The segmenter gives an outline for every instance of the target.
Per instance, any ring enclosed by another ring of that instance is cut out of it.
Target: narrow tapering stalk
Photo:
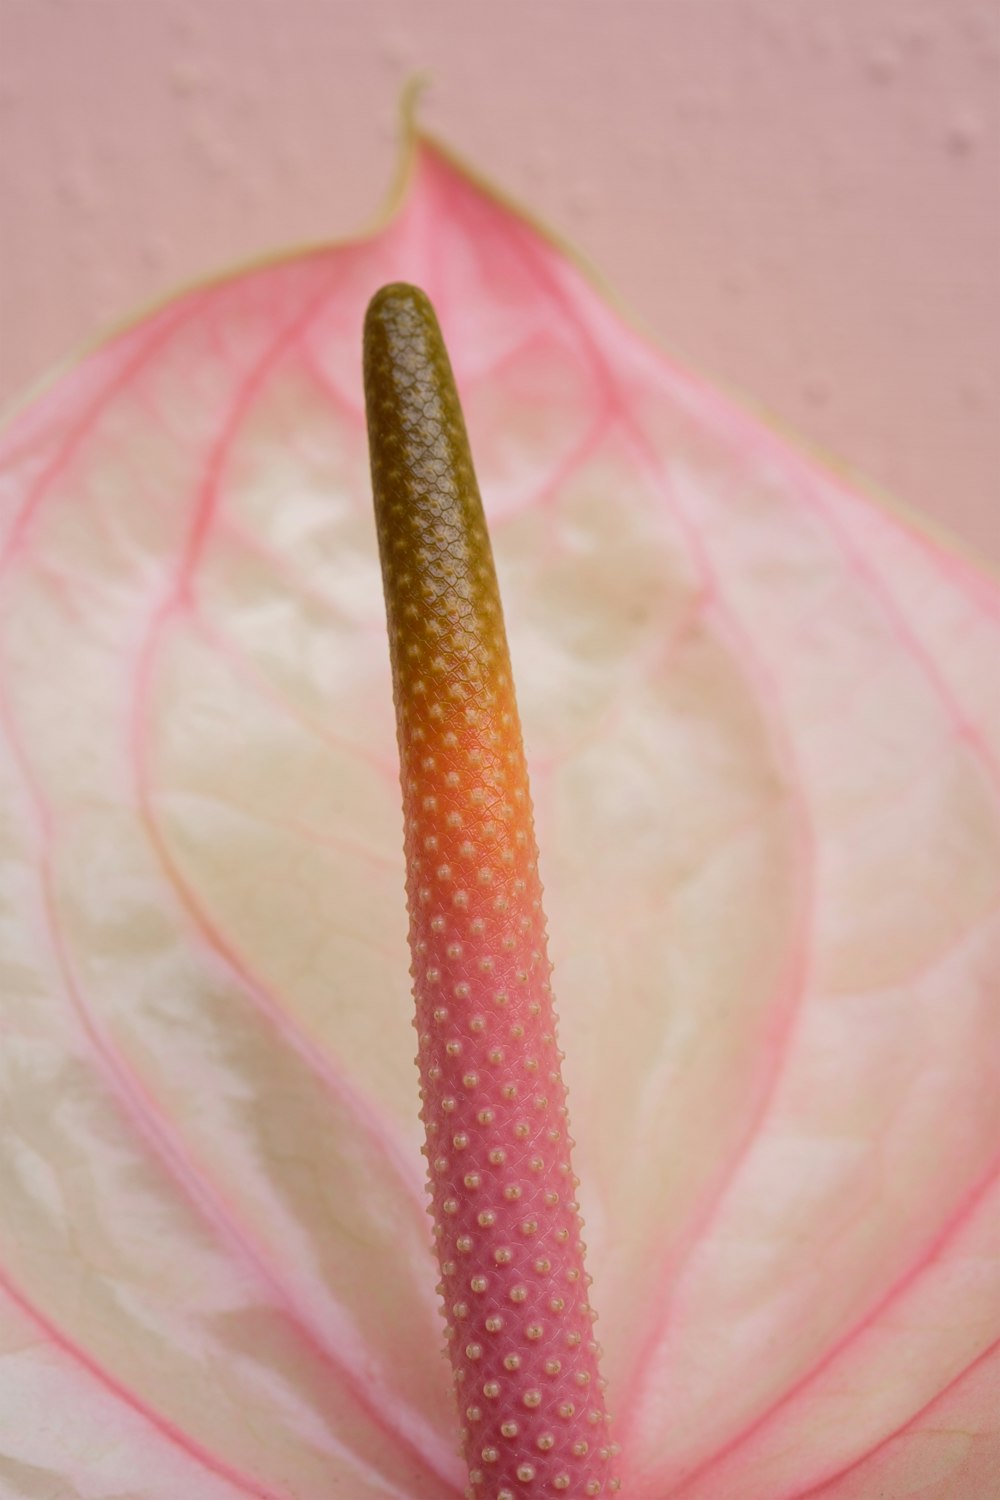
[[[588,1296],[555,1022],[528,779],[492,553],[452,372],[433,309],[421,291],[392,284],[372,299],[365,326],[365,383],[374,498],[387,611],[401,765],[410,932],[423,1120],[448,1343],[461,1419],[463,1444],[474,1500],[598,1496],[618,1490]]]

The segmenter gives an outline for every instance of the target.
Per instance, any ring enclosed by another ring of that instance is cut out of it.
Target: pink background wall
[[[778,419],[1000,559],[1000,14],[996,0],[524,0],[495,5],[453,0],[0,0],[0,401],[104,322],[186,279],[285,243],[350,233],[375,213],[392,175],[399,87],[418,68],[433,78],[421,112],[425,123],[580,247],[646,327],[683,360],[770,410]]]

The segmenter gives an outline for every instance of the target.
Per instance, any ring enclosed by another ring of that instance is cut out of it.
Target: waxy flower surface
[[[425,287],[439,313],[462,398],[495,552],[531,777],[592,1294],[628,1500],[989,1500],[1000,1479],[1000,588],[945,547],[856,494],[669,363],[620,321],[564,252],[418,139],[396,213],[370,238],[281,260],[186,293],[82,359],[7,422],[0,454],[0,1495],[45,1500],[449,1500],[465,1486],[427,1216],[407,952],[397,750],[362,395],[361,321],[376,288],[401,279]]]

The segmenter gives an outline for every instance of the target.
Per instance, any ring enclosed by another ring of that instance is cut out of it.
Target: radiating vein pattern
[[[421,1160],[395,726],[359,357],[365,308],[378,287],[401,280],[423,284],[442,318],[481,481],[526,740],[579,1186],[558,1192],[555,1226],[574,1233],[579,1201],[624,1489],[630,1500],[984,1500],[1000,1473],[1000,589],[974,567],[821,472],[632,335],[560,251],[423,143],[399,214],[372,239],[259,268],[186,295],[91,354],[12,420],[0,445],[0,1492],[141,1500],[457,1500],[467,1479],[459,1428],[473,1424],[450,1388]],[[427,687],[410,723],[443,743],[411,763],[408,842],[429,891],[422,980],[470,991],[425,1001],[422,1050],[444,1046],[433,1103],[449,1173],[463,1159],[457,1219],[473,1194],[498,1193],[512,1259],[493,1263],[505,1328],[534,1350],[524,1309],[536,1286],[526,1197],[565,1153],[531,1132],[565,1129],[533,988],[548,981],[520,763],[465,717],[474,684],[490,712],[514,712],[493,653],[455,665],[485,604],[482,545],[429,529],[431,632],[396,640],[400,669]],[[483,1161],[470,1101],[499,1086],[492,1124],[510,1132]],[[489,1316],[490,1283],[449,1297],[453,1327]],[[478,1252],[491,1224],[467,1228]]]

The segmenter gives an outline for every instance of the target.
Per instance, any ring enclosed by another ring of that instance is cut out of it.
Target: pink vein
[[[815,482],[810,482],[808,492],[818,513],[841,550],[848,565],[875,599],[903,650],[911,656],[926,677],[931,688],[943,706],[947,717],[957,737],[968,744],[982,765],[996,800],[1000,803],[1000,766],[978,725],[967,719],[951,688],[928,650],[916,636],[903,617],[883,578],[858,553],[854,544],[847,539],[840,524],[835,518]]]
[[[746,634],[725,604],[702,540],[672,493],[644,434],[632,417],[604,354],[540,252],[534,234],[518,225],[514,240],[523,261],[550,298],[559,303],[604,394],[605,407],[616,414],[652,482],[672,510],[701,577],[703,599],[715,612],[723,631],[739,647],[746,669],[762,698],[770,702],[772,733],[784,764],[793,800],[793,820],[801,877],[797,886],[798,902],[785,969],[772,1005],[770,1045],[766,1050],[766,1068],[740,1138],[697,1217],[689,1224],[682,1248],[675,1247],[671,1272],[674,1282],[697,1241],[718,1210],[745,1161],[776,1095],[806,990],[810,961],[810,938],[814,897],[815,840],[805,803],[802,772],[786,729],[779,691]],[[647,1334],[635,1364],[631,1387],[621,1394],[623,1448],[628,1455],[630,1423],[637,1418],[640,1390],[663,1337],[671,1303],[665,1266],[658,1308],[649,1320]]]
[[[875,597],[898,640],[918,663],[944,705],[960,738],[968,738],[989,768],[990,777],[1000,789],[1000,767],[977,726],[967,724],[960,706],[928,650],[908,626],[882,576],[861,556],[854,541],[848,539],[821,491],[821,479],[803,455],[783,442],[779,435],[759,425],[702,380],[686,371],[680,375],[656,346],[649,346],[629,329],[629,335],[658,366],[674,392],[695,409],[712,430],[736,429],[749,450],[771,455],[800,475],[811,510],[818,514],[836,540],[850,568]],[[933,558],[950,576],[960,578],[962,590],[974,590],[986,614],[1000,622],[1000,595],[994,585],[962,558],[934,545],[916,524],[910,525],[893,512],[868,503],[873,516]],[[866,502],[840,485],[839,490],[855,505]]]
[[[1000,591],[994,578],[973,565],[958,549],[962,544],[939,541],[925,530],[917,517],[903,516],[890,505],[881,505],[844,484],[836,475],[820,474],[807,455],[784,440],[781,435],[732,402],[701,377],[687,370],[676,370],[662,350],[631,328],[626,331],[645,357],[652,360],[667,379],[674,394],[689,407],[693,406],[713,430],[724,429],[738,432],[746,447],[773,456],[802,475],[808,496],[816,508],[826,508],[814,488],[820,480],[833,488],[854,507],[859,508],[933,561],[964,594],[973,593],[992,621],[1000,623]]]
[[[140,1416],[158,1435],[206,1470],[227,1481],[243,1493],[264,1500],[279,1500],[277,1493],[262,1487],[205,1449],[170,1420],[146,1405],[61,1330],[13,1284],[4,1270],[0,1267],[0,1286],[17,1308],[38,1327],[48,1339],[117,1400]]]
[[[762,1126],[774,1104],[792,1045],[797,1020],[806,997],[812,958],[811,939],[814,915],[816,848],[815,835],[806,807],[803,773],[788,732],[779,689],[754,650],[746,632],[724,604],[707,551],[667,483],[641,431],[629,422],[637,448],[644,458],[652,481],[669,503],[693,551],[725,637],[729,636],[761,701],[769,706],[768,723],[791,797],[792,827],[797,860],[796,903],[784,966],[768,1010],[769,1025],[761,1040],[764,1046],[764,1069],[757,1085],[757,1097],[748,1107],[743,1130],[700,1210],[692,1220],[662,1269],[660,1309],[650,1321],[648,1332],[634,1368],[633,1383],[624,1395],[627,1420],[637,1420],[641,1391],[658,1348],[662,1345],[670,1314],[670,1284],[676,1285],[682,1269],[720,1208],[748,1158]]]
[[[174,588],[154,612],[138,655],[133,718],[134,757],[137,770],[137,799],[148,836],[165,873],[200,936],[224,962],[281,1037],[379,1145],[392,1166],[408,1199],[424,1219],[426,1207],[422,1185],[415,1175],[410,1158],[361,1093],[299,1029],[271,992],[248,971],[241,958],[209,919],[170,851],[157,820],[146,758],[146,729],[151,713],[152,684],[157,656],[169,624],[184,612],[194,610],[193,589],[194,576],[218,500],[220,483],[226,459],[245,413],[278,362],[320,313],[330,294],[329,290],[312,302],[280,336],[245,383],[214,450],[207,477],[199,498],[195,519]]]
[[[293,566],[287,557],[249,531],[233,516],[220,512],[216,519],[217,529],[229,537],[231,541],[245,552],[266,563],[270,571],[304,599],[332,618],[340,626],[353,624],[337,601],[324,593]]]
[[[176,864],[156,820],[145,752],[155,660],[169,623],[184,611],[192,609],[195,577],[219,501],[222,480],[229,453],[248,411],[283,358],[296,346],[334,294],[328,285],[308,302],[273,341],[243,383],[214,446],[196,504],[194,519],[173,588],[151,617],[149,629],[139,651],[135,682],[133,736],[137,781],[137,799],[144,825],[162,868],[201,937],[225,963],[281,1037],[303,1061],[379,1147],[424,1222],[424,1196],[414,1182],[407,1157],[366,1100],[302,1034],[271,993],[255,979],[206,914]],[[422,1421],[393,1415],[403,1404],[400,1398],[371,1390],[375,1383],[369,1372],[367,1385],[354,1363],[323,1343],[323,1356],[336,1367],[371,1420],[389,1434],[437,1479],[454,1488],[454,1468]],[[318,1336],[310,1329],[309,1337],[315,1344]]]
[[[816,1361],[764,1412],[711,1457],[686,1475],[678,1487],[682,1489],[717,1465],[719,1461],[752,1436],[796,1395],[813,1382],[841,1351],[875,1321],[920,1276],[984,1198],[1000,1173],[1000,1156],[965,1197],[931,1245],[886,1292],[883,1297]],[[922,668],[939,698],[956,733],[977,754],[995,796],[1000,794],[997,766],[978,728],[966,724],[958,704],[930,656],[902,620],[881,579],[856,554],[813,489],[814,504],[839,543],[849,565],[875,595],[900,642]]]
[[[51,821],[48,807],[33,777],[13,721],[4,682],[0,676],[0,720],[34,812],[41,842],[40,877],[42,907],[52,938],[59,973],[85,1037],[90,1042],[115,1097],[120,1100],[127,1117],[138,1123],[129,1101],[123,1097],[122,1080],[116,1076],[112,1060],[102,1047],[97,1032],[76,988],[57,918],[50,857]],[[164,1415],[127,1388],[53,1322],[15,1284],[0,1265],[0,1284],[17,1304],[58,1345],[114,1396],[145,1419],[159,1434],[211,1472],[229,1479],[247,1493],[265,1500],[279,1500],[274,1494],[253,1484],[224,1461],[216,1457]],[[140,1127],[143,1137],[148,1140],[148,1130]]]
[[[231,1250],[261,1278],[316,1356],[337,1371],[376,1427],[390,1434],[436,1478],[451,1483],[444,1445],[434,1457],[435,1435],[427,1431],[423,1423],[393,1422],[385,1413],[403,1404],[389,1393],[378,1393],[378,1383],[368,1374],[375,1396],[361,1388],[357,1371],[320,1335],[240,1224],[227,1203],[208,1182],[204,1173],[191,1165],[184,1143],[158,1119],[157,1107],[134,1072],[99,1026],[75,977],[58,918],[50,852],[51,818],[46,802],[34,778],[12,716],[6,693],[0,678],[0,720],[36,816],[41,842],[39,865],[43,907],[61,978],[72,1008],[110,1090],[128,1120],[204,1220]],[[337,1442],[336,1452],[383,1489],[385,1480]],[[129,1403],[157,1422],[161,1418],[136,1397]],[[164,1430],[178,1430],[164,1417]],[[66,1348],[71,1347],[68,1336],[59,1335]],[[118,1384],[109,1380],[109,1388],[118,1391]],[[195,1443],[190,1452],[204,1451]]]
[[[76,423],[70,428],[49,464],[45,466],[28,491],[24,503],[13,522],[0,555],[0,579],[7,569],[18,548],[24,540],[32,518],[53,484],[59,477],[83,442],[91,433],[104,410],[119,393],[128,386],[141,369],[178,329],[191,320],[202,305],[205,296],[196,295],[184,301],[173,316],[157,327],[131,357],[118,366]]]
[[[773,448],[801,473],[813,508],[838,544],[848,566],[875,599],[901,647],[922,670],[934,695],[938,698],[958,740],[968,745],[981,767],[995,799],[1000,801],[1000,767],[980,728],[966,719],[961,707],[929,651],[910,629],[881,577],[858,553],[854,544],[847,539],[820,492],[814,475],[800,458],[746,424],[747,434],[758,448]],[[1000,1157],[961,1202],[928,1251],[912,1265],[874,1306],[769,1408],[702,1465],[685,1476],[682,1487],[706,1473],[771,1419],[778,1410],[816,1378],[843,1348],[866,1329],[915,1280],[980,1203],[1000,1173]],[[695,390],[711,426],[717,425],[719,404],[713,393],[699,388]]]
[[[438,1477],[432,1457],[386,1415],[399,1400],[383,1389],[369,1371],[373,1395],[364,1389],[350,1361],[319,1330],[269,1262],[199,1163],[193,1163],[190,1149],[158,1116],[158,1107],[133,1070],[96,1021],[74,974],[58,922],[49,858],[43,858],[46,913],[64,982],[85,1034],[128,1121],[149,1146],[184,1195],[228,1248],[259,1276],[315,1356],[344,1379],[345,1384],[376,1427],[395,1438]],[[385,1481],[342,1444],[332,1440],[337,1456],[351,1463],[366,1478],[384,1487]]]
[[[227,663],[234,675],[253,686],[257,693],[291,721],[324,744],[343,751],[392,782],[398,781],[398,770],[386,761],[336,734],[320,720],[303,711],[255,665],[246,651],[234,641],[220,626],[209,621],[197,606],[191,605],[187,611],[194,628],[207,644]],[[180,609],[175,609],[173,618],[181,613]],[[164,620],[164,629],[170,621]]]
[[[894,1442],[905,1435],[947,1395],[958,1388],[970,1375],[1000,1352],[1000,1339],[997,1339],[946,1383],[928,1402],[908,1418],[899,1428],[888,1434],[858,1459],[839,1469],[808,1489],[797,1493],[791,1500],[812,1500],[823,1495],[831,1485],[855,1472]]]
[[[667,1494],[679,1494],[710,1471],[769,1423],[779,1411],[814,1384],[844,1350],[878,1320],[892,1303],[905,1294],[924,1274],[929,1274],[948,1242],[975,1213],[1000,1175],[1000,1156],[991,1164],[972,1192],[915,1261],[895,1280],[881,1297],[768,1407],[707,1459],[685,1474]]]
[[[210,801],[213,806],[226,807],[239,817],[281,833],[292,832],[306,843],[346,855],[357,863],[367,863],[387,873],[400,874],[399,861],[352,838],[343,835],[323,833],[300,821],[290,818],[286,820],[273,817],[237,798],[213,789],[209,795],[196,792],[186,794],[193,801]]]
[[[187,1162],[182,1145],[156,1121],[156,1109],[125,1062],[100,1032],[75,982],[58,926],[47,843],[51,836],[51,820],[46,803],[34,781],[12,721],[5,693],[0,683],[0,716],[36,812],[45,848],[41,860],[44,903],[61,971],[75,1011],[128,1118],[152,1147],[185,1193],[217,1231],[256,1268],[316,1352],[345,1376],[362,1408],[436,1477],[449,1485],[454,1477],[444,1452],[434,1457],[426,1445],[436,1446],[434,1434],[424,1431],[420,1441],[404,1429],[414,1424],[388,1421],[385,1411],[401,1402],[380,1402],[365,1392],[356,1372],[312,1329],[260,1253],[252,1246],[224,1203]],[[175,327],[193,313],[193,307],[172,321],[162,335],[145,346],[141,356],[126,364],[88,410],[84,420],[73,429],[57,455],[33,487],[15,525],[15,538],[23,537],[30,516],[37,510],[47,491],[103,410]],[[181,572],[182,587],[189,580],[207,532],[209,513],[203,493]],[[268,370],[331,294],[327,288],[274,344],[262,364]],[[361,1123],[367,1107],[343,1081],[334,1078],[328,1065],[319,1071]],[[6,565],[14,553],[12,544],[2,562]],[[247,988],[253,988],[248,976],[243,976]]]
[[[677,1492],[715,1467],[717,1463],[756,1432],[812,1380],[897,1297],[939,1251],[965,1217],[973,1212],[1000,1170],[999,1159],[959,1208],[956,1215],[921,1261],[916,1262],[888,1292],[882,1300],[837,1341],[788,1389],[763,1413],[706,1461],[688,1474],[670,1493]],[[905,625],[879,578],[856,555],[837,529],[815,491],[812,476],[803,468],[804,477],[810,481],[810,491],[815,507],[823,512],[828,525],[837,537],[850,563],[878,597],[900,640],[924,668],[933,686],[943,700],[960,737],[969,741],[979,753],[985,768],[996,789],[996,772],[991,756],[978,731],[965,725],[954,699],[926,651]]]

